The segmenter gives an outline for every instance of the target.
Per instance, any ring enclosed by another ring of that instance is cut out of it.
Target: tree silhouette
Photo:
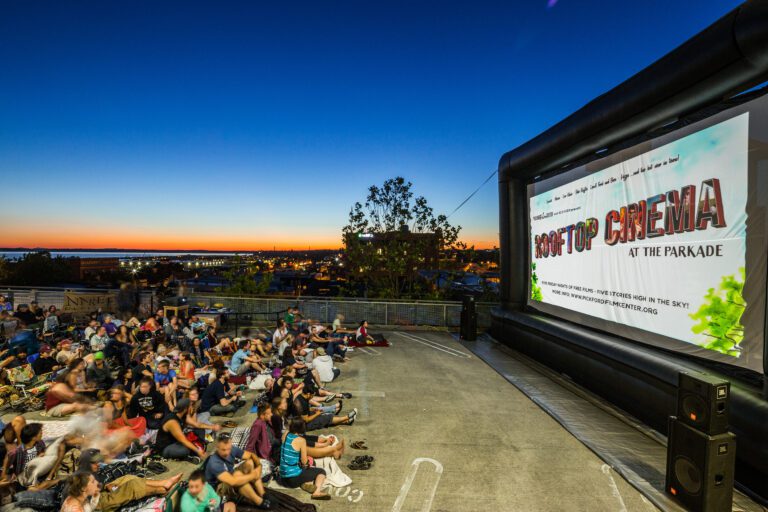
[[[711,287],[705,296],[706,301],[699,308],[697,312],[689,315],[693,320],[700,322],[691,329],[696,334],[702,334],[710,339],[699,344],[704,348],[738,358],[742,354],[740,345],[744,336],[744,328],[740,321],[746,306],[742,295],[745,278],[745,267],[739,268],[740,280],[735,275],[722,276],[720,286],[716,289]]]

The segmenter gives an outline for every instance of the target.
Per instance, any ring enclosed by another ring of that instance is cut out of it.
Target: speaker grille
[[[675,478],[687,493],[695,495],[701,491],[702,483],[702,476],[700,471],[689,458],[680,456],[675,459],[674,466],[674,470]]]
[[[707,421],[708,411],[707,404],[703,398],[697,395],[692,394],[688,394],[683,397],[682,403],[683,413],[687,419],[697,425],[702,425]]]

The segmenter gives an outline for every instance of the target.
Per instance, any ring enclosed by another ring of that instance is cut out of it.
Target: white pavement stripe
[[[603,464],[601,468],[602,472],[609,477],[610,481],[609,486],[611,487],[612,493],[617,499],[619,502],[620,509],[619,507],[619,512],[627,512],[627,509],[623,499],[611,472],[611,467],[607,464]]]
[[[377,391],[368,391],[362,390],[354,391],[348,391],[353,395],[353,399],[357,397],[385,398],[386,396],[385,392]]]
[[[471,355],[456,349],[451,348],[430,340],[412,335],[400,332],[397,333],[411,341],[414,341],[420,343],[429,347],[446,353],[457,357],[471,359]]]
[[[420,465],[425,462],[431,463],[434,467],[434,471],[438,476],[431,490],[427,492],[420,512],[429,512],[431,508],[441,476],[443,472],[443,467],[441,463],[431,458],[417,458],[412,462],[411,469],[402,486],[399,494],[392,509],[392,512],[400,512],[413,483]]]

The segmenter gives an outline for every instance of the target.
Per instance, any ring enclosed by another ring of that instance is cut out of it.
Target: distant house
[[[82,280],[95,277],[105,273],[115,272],[119,270],[120,261],[119,258],[68,258],[73,271],[73,275],[77,276]]]

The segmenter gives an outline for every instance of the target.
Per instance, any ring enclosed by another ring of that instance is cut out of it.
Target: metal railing
[[[344,325],[350,326],[364,320],[374,325],[403,326],[426,326],[446,328],[459,328],[462,305],[460,301],[418,301],[331,297],[295,297],[275,296],[247,297],[191,292],[188,296],[190,306],[212,307],[218,305],[230,309],[241,325],[274,325],[278,313],[282,313],[289,307],[298,307],[304,317],[327,324],[332,323],[338,313],[344,315]],[[58,309],[64,306],[64,292],[104,294],[117,294],[118,290],[78,288],[32,287],[0,287],[0,294],[12,294],[14,304],[35,301],[42,306],[56,305]],[[483,329],[491,326],[491,310],[497,303],[478,302],[476,306],[478,328]],[[150,290],[142,290],[139,296],[142,313],[147,313],[159,306],[159,301]]]

